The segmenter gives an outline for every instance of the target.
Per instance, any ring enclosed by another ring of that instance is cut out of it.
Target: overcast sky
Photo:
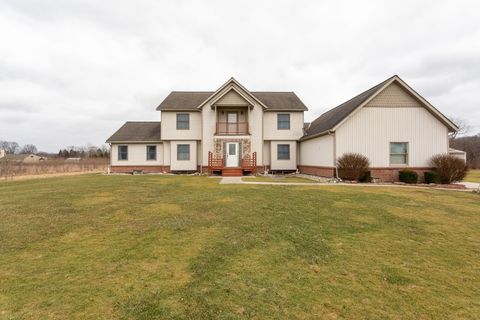
[[[21,144],[32,143],[42,150],[55,152],[69,145],[101,144],[127,120],[160,120],[155,108],[171,90],[215,90],[232,76],[250,90],[294,91],[311,110],[305,114],[307,121],[396,73],[446,115],[467,119],[473,127],[472,134],[480,131],[480,4],[475,1],[256,1],[178,1],[138,0],[132,1],[56,0],[0,0],[0,140],[16,141]]]

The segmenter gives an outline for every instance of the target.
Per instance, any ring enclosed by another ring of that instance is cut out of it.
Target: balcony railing
[[[236,122],[232,123],[226,122],[217,122],[216,125],[216,134],[219,135],[234,135],[245,134],[249,134],[249,129],[248,122]]]

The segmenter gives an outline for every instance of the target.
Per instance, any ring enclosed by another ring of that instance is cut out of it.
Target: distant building
[[[6,161],[20,163],[36,163],[41,162],[46,160],[46,157],[39,156],[34,154],[6,154],[5,150],[0,150],[0,161]]]

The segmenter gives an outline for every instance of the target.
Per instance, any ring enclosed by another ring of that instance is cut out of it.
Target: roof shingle
[[[156,109],[158,111],[169,111],[192,110],[197,110],[196,108],[211,96],[215,92],[211,91],[173,91],[166,97]],[[308,109],[294,92],[251,92],[254,96],[267,106],[269,110],[290,110],[307,111]]]
[[[107,143],[118,142],[155,142],[161,140],[160,132],[161,124],[160,122],[131,122],[127,122],[119,129],[106,141]]]

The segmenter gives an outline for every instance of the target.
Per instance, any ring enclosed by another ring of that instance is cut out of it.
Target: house
[[[38,163],[47,159],[44,157],[33,154],[6,154],[4,150],[0,150],[0,161],[6,161],[18,163],[23,163],[27,164],[32,163]]]
[[[124,173],[136,171],[151,172],[202,172],[212,174],[233,175],[269,171],[299,171],[303,173],[332,177],[336,175],[336,159],[347,152],[361,153],[370,159],[373,176],[385,181],[397,180],[399,169],[408,168],[419,171],[428,170],[428,161],[432,155],[449,152],[448,133],[458,130],[454,124],[397,76],[393,76],[322,115],[310,123],[304,123],[304,113],[309,110],[294,92],[261,92],[249,91],[232,77],[216,91],[172,91],[156,109],[160,112],[161,122],[127,122],[107,140],[111,147],[111,172]]]

